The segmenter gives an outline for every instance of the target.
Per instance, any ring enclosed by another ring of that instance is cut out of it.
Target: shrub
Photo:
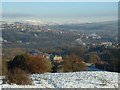
[[[72,72],[79,71],[86,70],[87,66],[85,64],[80,58],[75,55],[72,55],[68,56],[64,58],[64,63],[63,61],[62,67],[64,72]]]
[[[27,68],[29,72],[34,73],[41,73],[50,72],[52,67],[51,62],[48,60],[40,56],[36,56],[32,57],[34,56],[29,56],[27,59]]]
[[[9,69],[19,68],[23,70],[28,71],[30,73],[42,73],[51,71],[52,66],[49,60],[46,59],[40,56],[36,56],[24,55],[20,55],[16,56],[11,62],[10,60],[8,67],[9,65]]]
[[[9,84],[13,84],[24,85],[32,84],[31,81],[30,77],[29,79],[29,74],[22,70],[18,68],[16,68],[14,69],[9,71],[7,75],[6,76],[7,81]]]
[[[23,70],[27,70],[27,64],[26,57],[28,56],[24,55],[18,55],[16,56],[15,56],[13,60],[8,62],[8,68],[10,69],[19,68]]]
[[[96,52],[92,52],[89,54],[89,58],[88,62],[91,63],[96,64],[100,62],[101,61],[100,58]]]

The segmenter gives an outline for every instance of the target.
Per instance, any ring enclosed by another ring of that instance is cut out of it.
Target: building
[[[55,55],[53,59],[55,62],[60,63],[63,61],[62,56]]]

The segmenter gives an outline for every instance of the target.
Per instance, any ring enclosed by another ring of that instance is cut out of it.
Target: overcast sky
[[[118,3],[116,2],[6,2],[2,3],[2,14],[3,20],[12,21],[20,21],[33,20],[37,20],[43,22],[49,22],[66,23],[76,23],[97,22],[106,21],[117,20],[118,12]]]

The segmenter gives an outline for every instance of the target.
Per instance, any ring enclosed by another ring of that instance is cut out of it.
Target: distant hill
[[[101,42],[102,41],[110,41],[115,42],[118,35],[118,30],[117,21],[111,21],[107,22],[94,23],[76,24],[65,24],[61,25],[57,24],[53,25],[48,25],[38,26],[22,24],[18,22],[19,23],[15,24],[16,25],[10,24],[14,26],[13,27],[14,28],[7,29],[12,26],[5,24],[6,26],[4,27],[8,27],[6,30],[6,28],[2,30],[2,37],[4,40],[3,47],[23,47],[28,48],[26,47],[33,48],[38,48],[49,47],[49,48],[61,46],[66,45],[72,45],[76,44],[76,40],[78,40],[82,42],[80,38],[82,37],[81,35],[84,33],[87,34],[83,36],[83,42],[96,42],[96,40],[93,40],[84,38],[87,35],[91,35],[91,34],[95,33],[101,36],[102,36]],[[18,29],[18,25],[20,24],[19,28]]]
[[[52,29],[63,30],[78,31],[86,33],[91,33],[95,32],[93,33],[98,32],[107,32],[105,31],[110,32],[114,32],[118,30],[118,22],[116,21],[105,21],[107,22],[103,22],[91,23],[77,24],[70,24],[56,25],[50,26],[48,27]]]

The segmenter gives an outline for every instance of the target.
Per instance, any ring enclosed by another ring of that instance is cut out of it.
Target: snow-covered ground
[[[0,90],[2,87],[2,77],[0,75]]]
[[[81,72],[77,72],[63,73],[51,73],[39,74],[35,74],[31,75],[31,77],[33,81],[33,85],[18,85],[12,84],[14,85],[4,84],[1,86],[4,88],[118,88],[118,73],[113,72],[101,71],[85,71]]]

